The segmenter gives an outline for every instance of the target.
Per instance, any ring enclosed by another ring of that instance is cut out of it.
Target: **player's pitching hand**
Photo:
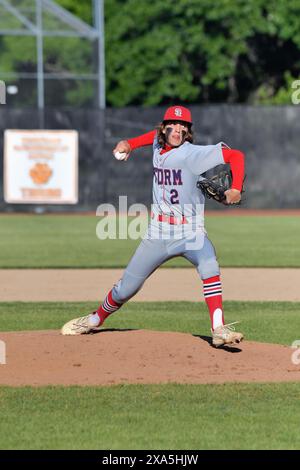
[[[236,204],[240,202],[241,198],[241,193],[239,190],[235,189],[230,189],[226,191],[225,192],[227,204]]]
[[[131,150],[131,148],[127,140],[121,140],[113,150],[113,154],[117,160],[121,160],[126,161],[128,158],[130,154]]]

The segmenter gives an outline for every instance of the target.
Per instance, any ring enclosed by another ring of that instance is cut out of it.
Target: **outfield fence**
[[[3,157],[3,134],[5,129],[39,129],[44,121],[46,129],[76,129],[79,133],[79,204],[72,206],[45,205],[37,209],[49,211],[96,211],[97,205],[105,203],[118,204],[119,195],[128,195],[128,204],[139,203],[149,205],[151,201],[152,163],[150,148],[143,148],[134,152],[128,162],[119,162],[112,157],[112,149],[119,140],[141,134],[150,130],[161,120],[165,107],[148,108],[134,107],[118,109],[95,110],[79,109],[46,109],[42,117],[37,109],[15,109],[4,106],[0,106],[0,149]],[[223,141],[233,148],[241,149],[246,155],[246,181],[245,208],[300,208],[300,192],[298,188],[300,176],[299,139],[300,131],[300,107],[295,105],[287,106],[272,106],[212,105],[210,106],[191,106],[194,121],[195,143],[204,145]],[[0,211],[31,211],[38,208],[32,205],[6,204],[3,198],[3,158],[0,160]],[[208,209],[223,210],[218,204],[209,201]]]

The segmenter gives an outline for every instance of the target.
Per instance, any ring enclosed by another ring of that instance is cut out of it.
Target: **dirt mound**
[[[246,341],[237,347],[228,347],[221,349],[212,348],[209,337],[180,333],[139,330],[110,330],[106,329],[91,335],[72,337],[64,337],[56,330],[4,333],[0,333],[0,339],[6,343],[6,364],[0,365],[0,384],[16,386],[27,385],[37,386],[52,385],[107,385],[125,383],[213,383],[262,381],[300,381],[300,365],[293,365],[291,358],[293,350],[286,346]]]

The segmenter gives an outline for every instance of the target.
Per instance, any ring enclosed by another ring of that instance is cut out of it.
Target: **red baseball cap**
[[[167,109],[164,115],[163,121],[170,121],[174,120],[179,121],[183,121],[192,124],[192,118],[190,110],[182,106],[172,106]]]

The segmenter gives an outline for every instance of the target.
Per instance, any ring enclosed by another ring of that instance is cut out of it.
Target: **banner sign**
[[[76,204],[78,200],[78,132],[74,130],[6,130],[4,134],[4,198],[7,203],[46,204]]]

